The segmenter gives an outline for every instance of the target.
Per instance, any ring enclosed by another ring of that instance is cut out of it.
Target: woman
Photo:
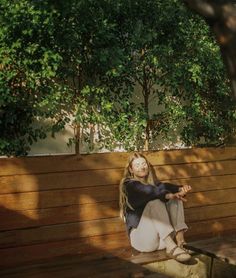
[[[183,201],[186,201],[185,196],[191,189],[189,185],[179,186],[168,183],[162,183],[158,181],[153,173],[152,168],[146,157],[139,153],[134,153],[129,157],[127,165],[125,168],[124,177],[121,181],[120,186],[120,208],[121,216],[125,222],[132,247],[141,252],[150,252],[166,248],[168,256],[175,259],[180,262],[187,262],[191,257],[188,251],[183,248],[184,241],[184,234],[187,229],[184,218]]]

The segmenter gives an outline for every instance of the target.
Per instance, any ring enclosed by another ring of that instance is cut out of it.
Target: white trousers
[[[175,232],[182,230],[187,230],[188,228],[185,222],[184,213],[183,202],[179,200],[169,200],[166,204],[158,199],[154,199],[156,200],[151,201],[146,205],[139,223],[138,227],[132,230],[130,234],[131,246],[137,250],[141,252],[151,252],[156,250],[160,250],[166,248],[165,244],[163,240],[169,235]]]

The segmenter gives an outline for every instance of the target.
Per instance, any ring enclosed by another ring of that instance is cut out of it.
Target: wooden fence
[[[108,153],[103,154],[55,156],[16,158],[6,158],[0,159],[0,267],[23,264],[69,254],[80,254],[84,256],[104,252],[112,252],[129,245],[124,225],[119,218],[118,201],[118,186],[128,155],[127,153]],[[187,234],[189,239],[198,239],[236,230],[236,148],[202,149],[195,148],[179,150],[150,152],[145,154],[154,167],[160,180],[180,184],[190,184],[193,188],[185,205],[186,219],[189,229]]]

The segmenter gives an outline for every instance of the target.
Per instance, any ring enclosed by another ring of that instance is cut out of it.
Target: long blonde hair
[[[132,163],[135,159],[139,158],[143,158],[146,160],[148,167],[148,175],[146,180],[144,183],[141,179],[140,182],[141,182],[145,185],[146,184],[154,185],[158,180],[156,176],[152,166],[144,155],[140,153],[136,152],[133,152],[129,157],[126,165],[124,171],[123,177],[121,180],[119,187],[119,202],[120,212],[120,216],[125,222],[125,217],[126,207],[128,207],[133,210],[134,210],[128,201],[127,193],[125,189],[124,184],[125,180],[130,179],[134,179],[134,177],[130,170],[131,167],[132,169]]]

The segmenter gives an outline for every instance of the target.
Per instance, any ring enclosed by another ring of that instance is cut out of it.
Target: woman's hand
[[[177,193],[167,193],[165,196],[166,199],[169,200],[179,199],[185,202],[188,201],[182,196],[181,195],[178,191]]]
[[[165,196],[166,199],[169,200],[179,199],[185,202],[188,200],[184,198],[189,191],[191,190],[191,186],[187,185],[185,185],[180,188],[180,192],[174,193],[167,193]]]
[[[191,189],[191,186],[187,185],[182,185],[184,186],[180,187],[180,189],[178,193],[182,196],[185,196],[190,190],[191,192],[192,187]]]

